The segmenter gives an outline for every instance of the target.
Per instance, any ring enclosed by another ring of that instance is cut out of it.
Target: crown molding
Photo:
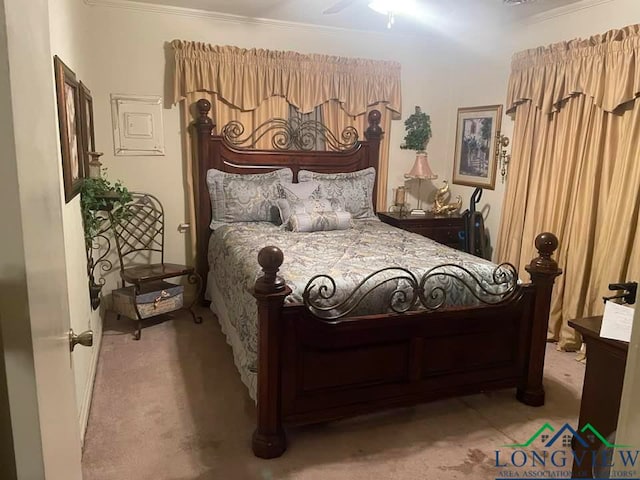
[[[127,0],[82,0],[86,5],[149,13],[200,18],[242,25],[258,25],[272,27],[333,32],[351,33],[355,32],[378,36],[384,39],[395,38],[414,39],[424,39],[424,37],[432,37],[432,32],[416,33],[406,33],[395,31],[380,31],[340,27],[317,24],[261,18],[249,17],[206,10]],[[511,22],[511,26],[526,25],[531,25],[611,2],[616,0],[581,0],[581,1],[567,5]]]
[[[210,19],[212,20],[237,24],[249,24],[285,28],[309,30],[324,30],[328,32],[357,32],[380,36],[384,38],[395,37],[412,38],[423,38],[421,36],[397,32],[380,31],[340,27],[309,23],[250,17],[205,10],[135,1],[123,0],[83,0],[86,5],[93,6],[122,9],[132,11]]]
[[[539,23],[587,9],[595,7],[604,4],[613,2],[615,0],[581,0],[581,1],[563,6],[534,15],[525,18],[517,23],[528,25]]]

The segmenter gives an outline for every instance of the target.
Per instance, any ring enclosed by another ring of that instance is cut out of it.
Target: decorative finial
[[[283,252],[277,246],[268,246],[261,249],[258,255],[258,262],[262,268],[264,275],[256,280],[255,289],[257,293],[271,293],[280,291],[285,288],[285,283],[283,279],[277,276],[277,273],[284,260]]]
[[[538,257],[532,261],[532,265],[542,269],[556,270],[558,266],[557,262],[553,259],[551,257],[557,248],[559,243],[557,238],[553,233],[545,232],[538,235],[535,240],[535,246],[538,251],[539,257]]]
[[[211,107],[211,102],[205,99],[201,99],[196,102],[196,106],[199,115],[196,119],[196,124],[201,125],[205,125],[207,126],[212,125],[212,121],[210,117],[209,118],[209,114]]]
[[[378,137],[383,133],[381,127],[380,128],[381,115],[380,111],[375,109],[368,113],[368,120],[369,126],[366,131],[366,137],[369,138],[374,137]]]

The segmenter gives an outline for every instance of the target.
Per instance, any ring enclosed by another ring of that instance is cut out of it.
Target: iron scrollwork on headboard
[[[340,151],[347,151],[356,147],[358,143],[358,132],[354,127],[348,126],[342,132],[339,138],[335,135],[321,122],[314,120],[301,120],[295,117],[290,119],[278,118],[273,118],[262,123],[252,132],[243,137],[245,129],[242,123],[238,121],[232,121],[223,127],[222,136],[226,142],[237,148],[248,149],[255,149],[259,140],[271,133],[271,143],[273,148],[280,151],[295,150],[310,151],[315,150],[319,140],[325,144],[327,150]]]

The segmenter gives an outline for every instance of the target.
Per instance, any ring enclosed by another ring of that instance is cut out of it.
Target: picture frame
[[[84,165],[85,176],[88,176],[89,170],[89,163],[91,159],[89,153],[90,152],[96,152],[95,143],[95,134],[93,108],[93,100],[90,89],[82,81],[78,82],[80,87],[81,123],[82,156]]]
[[[54,67],[58,108],[58,118],[60,135],[65,202],[70,202],[80,191],[85,174],[85,165],[83,152],[81,118],[80,95],[80,86],[74,73],[58,56],[54,56]]]
[[[502,114],[502,105],[491,105],[487,106],[458,108],[455,143],[455,153],[452,183],[462,185],[485,188],[491,190],[495,188],[498,150],[497,143],[500,133]]]

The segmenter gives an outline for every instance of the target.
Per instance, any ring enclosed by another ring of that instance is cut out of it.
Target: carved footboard
[[[446,291],[427,287],[429,275],[443,275],[442,270],[433,270],[418,278],[406,270],[394,268],[375,273],[353,292],[337,302],[331,302],[336,288],[333,280],[323,275],[312,278],[303,295],[305,305],[284,305],[284,299],[291,291],[277,274],[285,256],[277,247],[265,247],[259,252],[258,261],[265,273],[255,283],[254,295],[257,300],[259,317],[257,423],[252,442],[254,454],[262,458],[278,457],[286,450],[286,439],[283,425],[309,424],[452,396],[499,388],[516,387],[518,400],[528,405],[537,406],[544,404],[543,372],[546,336],[552,289],[555,277],[561,273],[551,256],[559,244],[554,234],[542,233],[534,241],[540,255],[526,267],[531,277],[531,284],[517,285],[514,267],[500,265],[494,273],[494,283],[502,286],[477,307],[446,307]],[[391,292],[390,314],[359,315],[355,313],[369,281],[382,274],[385,282],[403,280],[405,287]],[[474,284],[476,291],[486,288]]]

